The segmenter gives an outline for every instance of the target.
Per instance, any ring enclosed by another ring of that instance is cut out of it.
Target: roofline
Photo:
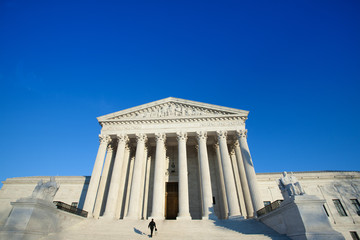
[[[232,108],[222,106],[195,101],[178,98],[172,97],[169,97],[162,99],[148,103],[125,109],[112,113],[104,115],[97,117],[97,119],[99,122],[107,120],[109,118],[117,116],[121,113],[122,114],[124,114],[142,109],[146,107],[150,107],[168,102],[175,102],[184,104],[193,105],[200,107],[208,108],[212,108],[219,111],[224,111],[235,112],[239,114],[242,114],[247,117],[249,113],[249,111]]]

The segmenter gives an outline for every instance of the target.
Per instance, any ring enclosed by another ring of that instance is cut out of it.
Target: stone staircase
[[[252,219],[246,220],[202,220],[180,221],[170,220],[156,221],[158,231],[154,234],[153,238],[160,240],[166,239],[177,240],[184,239],[189,240],[193,239],[200,240],[204,239],[209,240],[214,239],[218,240],[251,239],[262,240],[269,239],[288,240],[289,238],[276,232],[260,222]],[[42,239],[53,240],[118,240],[150,239],[150,231],[147,227],[149,222],[148,220],[118,220],[118,221],[102,219],[97,220],[91,219],[87,219],[82,222],[60,232],[62,233],[52,234]]]

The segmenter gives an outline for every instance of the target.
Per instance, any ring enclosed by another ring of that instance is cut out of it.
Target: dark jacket
[[[148,226],[148,227],[152,229],[155,228],[156,228],[156,223],[153,221],[151,221]]]

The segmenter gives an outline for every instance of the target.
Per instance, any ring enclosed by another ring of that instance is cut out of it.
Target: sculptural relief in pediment
[[[146,108],[136,111],[120,115],[112,118],[113,119],[132,119],[155,118],[179,117],[203,116],[215,116],[228,115],[232,113],[228,112],[220,111],[207,108],[200,107],[182,104],[176,103],[166,103],[163,104]]]

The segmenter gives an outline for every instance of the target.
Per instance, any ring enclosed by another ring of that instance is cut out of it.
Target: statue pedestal
[[[292,196],[282,202],[279,208],[258,218],[260,221],[282,234],[285,234],[289,237],[294,240],[344,240],[345,238],[331,227],[329,220],[323,209],[324,200],[320,199],[315,196],[303,194],[305,195],[298,195]]]
[[[42,199],[32,198],[23,198],[11,203],[13,208],[3,228],[1,229],[0,236],[1,239],[18,240],[35,240],[47,235],[52,232],[59,232],[59,226],[57,214],[57,209],[55,205],[51,202]]]

